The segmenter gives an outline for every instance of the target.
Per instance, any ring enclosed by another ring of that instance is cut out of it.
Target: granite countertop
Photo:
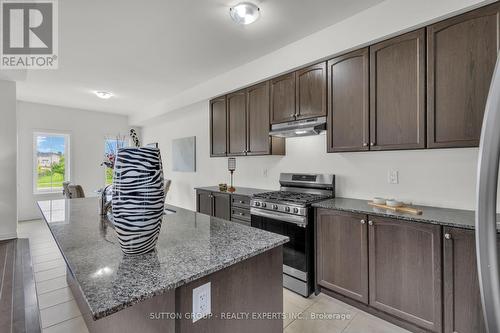
[[[166,209],[170,211],[164,216],[156,250],[148,254],[137,256],[126,256],[122,253],[114,230],[109,221],[98,214],[98,198],[39,201],[38,204],[70,270],[76,279],[95,320],[102,318],[141,301],[175,288],[281,245],[288,241],[288,237],[282,236],[173,206],[166,205]]]
[[[353,199],[347,198],[335,198],[318,202],[313,204],[314,207],[359,213],[400,219],[417,222],[422,222],[469,229],[475,229],[475,211],[432,207],[430,206],[419,206],[415,205],[411,206],[423,210],[422,215],[416,215],[408,213],[398,212],[379,208],[368,205],[368,200]],[[497,221],[500,221],[500,215],[497,215]],[[497,229],[500,233],[500,224]]]
[[[195,187],[196,190],[202,190],[214,192],[225,193],[235,195],[249,196],[250,197],[255,194],[263,193],[272,191],[273,190],[257,189],[255,188],[237,187],[235,192],[221,191],[220,191],[218,186],[210,186],[206,187]]]

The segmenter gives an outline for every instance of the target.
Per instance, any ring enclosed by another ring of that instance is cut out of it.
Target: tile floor
[[[45,223],[39,219],[34,221],[20,222],[18,226],[18,234],[20,238],[29,238],[34,270],[43,333],[78,333],[89,332],[66,281],[65,263]],[[340,301],[325,295],[313,296],[307,299],[284,289],[284,310],[285,314],[284,327],[284,333],[402,333],[409,332]]]

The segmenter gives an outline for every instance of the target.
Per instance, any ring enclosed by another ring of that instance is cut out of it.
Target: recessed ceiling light
[[[114,95],[110,92],[102,91],[95,91],[96,96],[102,99],[108,99],[112,97]]]
[[[230,15],[233,20],[234,21],[239,24],[245,25],[250,24],[254,22],[259,18],[260,14],[260,8],[256,5],[252,3],[248,2],[242,2],[230,8]]]

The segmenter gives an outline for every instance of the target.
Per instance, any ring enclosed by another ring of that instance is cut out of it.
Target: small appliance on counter
[[[335,176],[330,174],[302,174],[280,173],[280,191],[266,192],[253,195],[250,202],[251,224],[254,227],[290,237],[290,241],[283,245],[283,286],[307,298],[313,292],[314,278],[314,211],[312,207],[312,203],[335,197]]]

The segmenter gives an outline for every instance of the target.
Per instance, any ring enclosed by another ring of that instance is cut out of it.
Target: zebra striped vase
[[[134,255],[147,253],[155,248],[161,226],[164,209],[164,202],[165,198],[163,172],[160,152],[158,148],[148,147],[140,147],[138,148],[122,148],[118,150],[114,170],[112,203],[113,221],[122,250],[126,254]]]

